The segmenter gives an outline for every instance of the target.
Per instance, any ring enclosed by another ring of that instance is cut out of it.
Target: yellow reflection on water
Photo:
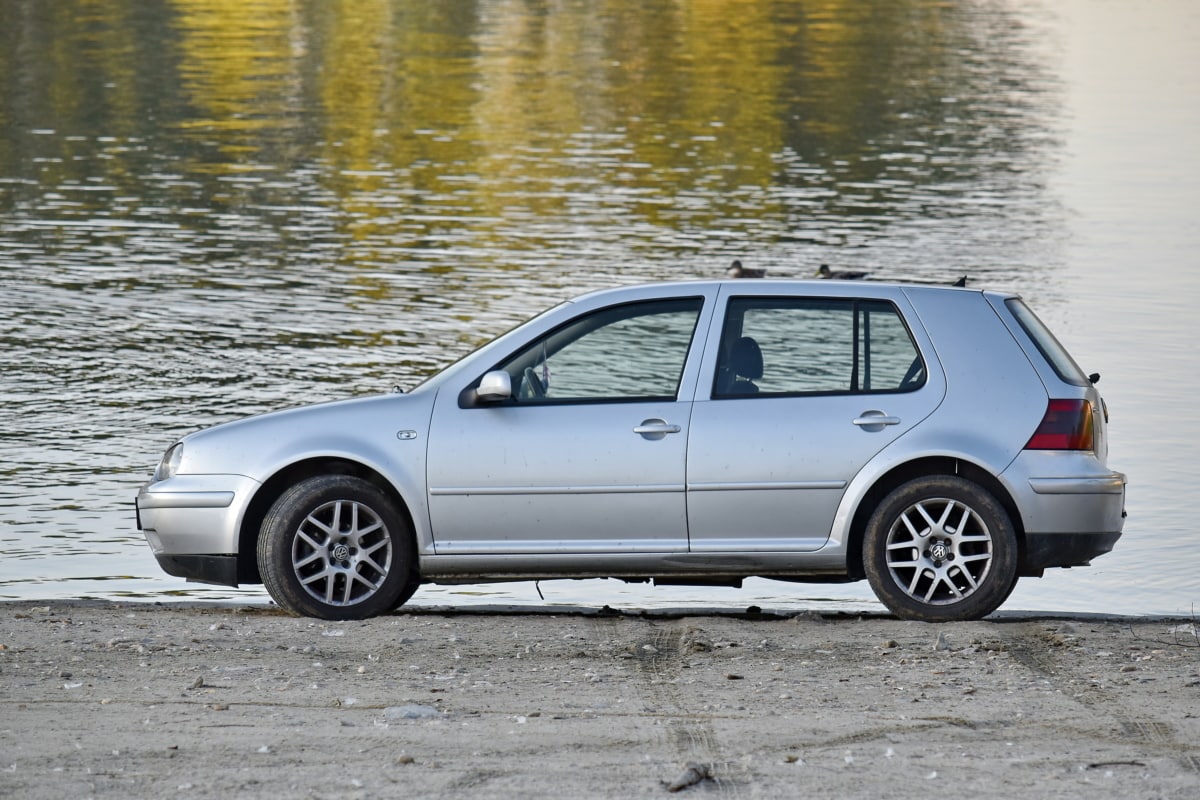
[[[225,132],[233,135],[219,138],[221,149],[234,159],[217,167],[237,170],[237,156],[258,151],[254,133],[286,123],[300,107],[299,61],[306,51],[305,29],[300,25],[294,0],[170,0],[177,11],[175,23],[179,31],[180,84],[195,113],[177,123],[186,131]]]

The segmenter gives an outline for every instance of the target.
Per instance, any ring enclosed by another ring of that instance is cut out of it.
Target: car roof
[[[611,295],[637,295],[643,291],[661,296],[665,290],[677,289],[683,292],[704,292],[725,287],[735,288],[735,294],[753,294],[761,292],[770,294],[805,293],[828,296],[860,295],[879,297],[902,292],[960,293],[989,294],[1004,297],[1016,296],[1010,293],[990,291],[976,287],[961,287],[945,284],[864,280],[841,280],[798,278],[743,279],[726,278],[649,282],[595,290],[573,297],[569,303]]]

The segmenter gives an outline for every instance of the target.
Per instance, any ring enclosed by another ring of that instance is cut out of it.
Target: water
[[[406,386],[540,309],[586,289],[645,280],[719,276],[733,257],[775,275],[809,275],[821,262],[886,278],[945,282],[967,273],[973,284],[1021,292],[1101,383],[1111,410],[1111,463],[1131,476],[1126,537],[1094,566],[1023,581],[1005,608],[1145,614],[1188,613],[1200,596],[1200,560],[1188,514],[1197,448],[1185,424],[1200,381],[1195,366],[1198,228],[1192,208],[1200,196],[1199,7],[1187,0],[1135,4],[985,0],[843,3],[781,0],[442,4],[433,0],[380,0],[332,5],[317,0],[60,2],[0,0],[0,338],[6,355],[0,399],[0,598],[266,599],[262,590],[194,586],[162,574],[133,525],[132,497],[173,436],[249,413]],[[412,602],[879,609],[865,584],[833,588],[751,581],[743,591],[652,588],[607,581],[422,588]]]

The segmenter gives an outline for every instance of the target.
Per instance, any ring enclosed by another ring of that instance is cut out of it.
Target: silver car
[[[881,601],[900,618],[931,621],[977,619],[997,610],[1022,576],[1040,576],[1046,568],[1079,566],[1112,549],[1124,526],[1125,476],[1107,467],[1106,407],[1095,385],[1020,298],[965,288],[842,281],[724,281],[644,285],[591,293],[557,306],[481,348],[410,391],[275,412],[195,432],[172,445],[137,498],[138,523],[163,570],[175,576],[232,586],[259,582],[289,612],[330,619],[366,618],[398,608],[421,584],[597,577],[675,584],[737,586],[750,575],[805,583],[867,580]]]

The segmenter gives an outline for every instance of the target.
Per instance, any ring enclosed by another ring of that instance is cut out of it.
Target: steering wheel
[[[902,390],[910,388],[918,383],[924,374],[924,364],[918,354],[913,360],[899,384],[898,388]]]
[[[546,395],[546,389],[532,367],[526,367],[523,372],[523,378],[521,392],[521,397],[525,399],[543,399]]]

